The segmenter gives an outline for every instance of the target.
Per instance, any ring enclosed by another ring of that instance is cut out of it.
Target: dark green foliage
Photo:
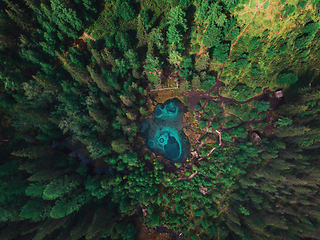
[[[207,69],[207,68],[209,64],[210,58],[208,53],[206,53],[202,55],[195,64],[195,67],[198,72],[200,72]]]
[[[287,51],[288,47],[288,45],[286,44],[282,44],[279,49],[279,53],[282,53]]]
[[[232,134],[235,135],[240,138],[246,138],[247,136],[247,131],[244,127],[241,127],[237,128],[233,128],[232,130]]]
[[[230,45],[226,43],[221,43],[223,44],[216,45],[213,52],[219,63],[223,63],[227,61],[229,52]]]
[[[237,36],[241,33],[240,32],[239,28],[234,29],[231,33],[231,39],[233,39],[237,37],[239,37]]]
[[[259,45],[261,41],[261,39],[256,37],[254,37],[251,41],[250,46],[249,44],[249,49],[252,50],[259,46]]]
[[[299,49],[300,49],[304,48],[310,44],[314,37],[311,35],[302,35],[302,36],[297,38],[295,42],[295,46]]]
[[[177,49],[182,49],[182,38],[183,34],[187,29],[187,27],[185,17],[185,12],[178,6],[173,8],[170,11],[169,20],[168,22],[169,26],[167,34],[167,39],[170,44],[174,43],[179,48]]]
[[[207,122],[202,120],[202,122],[201,120],[199,124],[202,129],[204,129],[206,126]]]
[[[22,218],[31,219],[31,220],[36,222],[47,217],[48,213],[49,209],[50,211],[50,206],[45,206],[44,202],[39,198],[35,198],[33,199],[28,201],[24,206],[21,211],[20,215]]]
[[[319,125],[320,97],[318,85],[319,27],[316,17],[320,8],[318,1],[297,1],[295,5],[282,0],[281,13],[270,25],[258,11],[255,18],[244,12],[248,4],[234,8],[242,1],[235,0],[209,1],[126,1],[53,0],[43,1],[27,0],[14,2],[5,0],[0,2],[0,195],[0,239],[134,239],[141,230],[139,221],[145,221],[148,227],[165,226],[189,239],[318,239],[319,219],[319,169],[318,159],[320,143]],[[179,97],[195,107],[196,113],[188,108],[183,131],[188,132],[193,152],[188,161],[172,165],[167,161],[152,154],[139,135],[139,123],[154,105],[169,97]],[[275,98],[274,92],[281,85],[286,94],[285,101]],[[264,13],[271,5],[268,0],[261,8]],[[209,92],[215,84],[219,92]],[[288,23],[291,33],[281,26]],[[265,29],[255,27],[262,22]],[[200,128],[189,123],[199,122]],[[140,206],[146,216],[140,216]]]
[[[215,85],[216,81],[215,77],[210,75],[207,75],[205,79],[201,84],[201,89],[205,91],[208,91]]]
[[[303,33],[310,35],[312,35],[316,34],[320,26],[319,27],[319,23],[314,22],[310,22],[312,23],[308,23],[307,26],[306,24],[303,30]]]
[[[193,62],[191,56],[188,56],[183,62],[182,66],[180,66],[180,69],[179,74],[182,78],[187,79],[189,79],[191,75],[191,73],[194,68]]]
[[[269,102],[265,101],[260,101],[258,104],[257,109],[258,107],[258,112],[264,112],[268,110],[269,108]]]
[[[213,101],[209,101],[206,106],[205,108],[206,112],[211,112],[215,114],[215,115],[222,111],[222,109],[217,103]]]
[[[79,185],[79,183],[73,180],[67,178],[67,176],[63,179],[56,180],[47,185],[43,192],[43,199],[49,200],[53,200],[61,197],[66,193],[70,191],[78,185]]]
[[[217,47],[220,43],[222,37],[221,30],[213,23],[209,23],[209,24],[203,36],[203,44],[208,47],[210,48],[213,47]]]
[[[292,15],[296,10],[296,6],[294,5],[286,4],[283,9],[282,12],[285,16]]]
[[[278,79],[277,77],[277,81],[281,84],[294,84],[298,79],[298,77],[293,73],[282,73],[284,74],[279,74]]]
[[[132,48],[131,44],[132,41],[130,35],[128,33],[120,31],[118,31],[115,37],[115,41],[119,49],[123,52],[125,52]]]
[[[236,63],[237,67],[241,68],[246,67],[248,63],[246,59],[242,58],[240,58]]]
[[[292,124],[292,119],[290,118],[279,116],[277,123],[278,126],[280,127],[290,125]]]
[[[228,133],[226,132],[222,132],[222,140],[227,141],[229,141],[230,140],[232,136]]]
[[[134,9],[129,1],[125,0],[126,1],[120,1],[118,0],[116,4],[117,4],[117,15],[127,21],[131,20],[133,19],[135,14]]]

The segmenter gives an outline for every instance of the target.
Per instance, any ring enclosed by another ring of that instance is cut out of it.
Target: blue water
[[[190,145],[187,137],[183,131],[183,115],[187,109],[179,99],[173,98],[175,99],[170,99],[163,104],[158,104],[155,109],[151,118],[145,119],[140,122],[140,135],[145,139],[147,147],[157,155],[162,156],[167,159],[171,160],[171,163],[178,162],[182,162],[186,160],[190,152]]]

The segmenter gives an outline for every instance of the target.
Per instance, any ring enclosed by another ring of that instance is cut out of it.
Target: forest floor
[[[297,26],[294,20],[297,16],[295,15],[291,16],[286,16],[281,12],[286,4],[281,4],[281,0],[268,0],[264,1],[258,0],[250,0],[245,3],[241,4],[233,14],[242,22],[247,25],[247,30],[251,32],[255,32],[256,35],[260,35],[267,29],[271,29],[270,37],[273,38],[283,34],[289,32]]]

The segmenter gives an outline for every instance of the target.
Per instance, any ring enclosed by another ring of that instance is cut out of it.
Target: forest
[[[198,240],[301,240],[320,239],[320,0],[14,0],[0,0],[0,240],[96,240],[100,239],[157,240],[179,239]],[[171,161],[166,156],[155,153],[142,135],[141,121],[152,118],[158,106],[174,99],[184,105],[183,121],[181,130],[190,149],[181,148],[178,156],[186,156],[183,161]]]

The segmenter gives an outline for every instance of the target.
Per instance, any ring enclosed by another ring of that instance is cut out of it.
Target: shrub
[[[241,29],[238,28],[234,29],[231,33],[231,39],[233,39],[237,37],[238,37],[239,33],[240,35],[240,30]]]
[[[208,101],[205,99],[201,99],[200,102],[200,103],[202,106]]]
[[[229,44],[225,43],[221,44],[219,44],[215,47],[213,52],[219,63],[223,63],[227,61],[230,48]]]
[[[308,23],[304,28],[303,33],[311,35],[313,35],[317,32],[319,28],[319,24],[315,22],[310,22],[312,23]]]
[[[210,75],[208,75],[205,80],[201,83],[201,89],[205,91],[208,91],[215,85],[216,81],[215,77]]]
[[[226,132],[222,132],[222,140],[227,141],[229,141],[230,140],[232,136],[228,133]]]
[[[240,138],[246,138],[247,136],[247,130],[245,128],[241,127],[237,128],[233,128],[232,130],[232,134],[235,135]]]
[[[240,58],[236,63],[237,67],[242,68],[248,65],[246,64],[248,63],[246,59]]]
[[[216,122],[212,122],[210,126],[214,129],[217,129],[220,125]]]
[[[287,117],[280,116],[278,119],[277,123],[276,121],[277,127],[281,127],[289,125],[291,125],[293,121],[292,120],[291,118],[287,118]]]
[[[296,10],[296,6],[294,5],[287,5],[289,4],[285,5],[285,6],[282,11],[282,14],[285,16],[292,15]]]
[[[254,37],[251,41],[250,46],[249,44],[249,49],[252,50],[259,46],[261,41],[260,38]]]
[[[302,36],[297,38],[295,42],[295,46],[299,49],[300,49],[304,48],[310,44],[314,37],[311,35],[304,35]]]
[[[209,101],[205,109],[207,112],[211,112],[215,114],[216,114],[222,111],[222,109],[217,103],[213,101]]]
[[[208,122],[205,121],[200,121],[200,123],[199,124],[202,129],[204,129],[206,127],[206,123]]]
[[[279,49],[279,52],[280,54],[287,51],[288,49],[288,45],[286,44],[282,44]]]
[[[203,43],[205,46],[210,48],[214,46],[219,44],[222,37],[221,31],[214,23],[210,23],[205,32],[203,36]]]
[[[258,112],[263,112],[268,110],[269,108],[269,102],[267,101],[260,101],[258,104]]]
[[[298,77],[293,73],[287,73],[282,74],[279,74],[278,79],[277,77],[277,81],[281,84],[294,84],[298,79]]]

